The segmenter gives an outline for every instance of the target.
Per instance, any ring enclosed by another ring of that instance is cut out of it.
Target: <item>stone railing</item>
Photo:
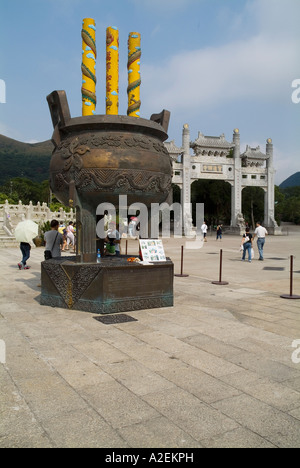
[[[37,205],[33,205],[31,201],[28,205],[23,205],[21,201],[16,205],[9,204],[7,200],[6,200],[5,204],[0,204],[0,228],[9,236],[13,237],[14,233],[14,229],[21,220],[29,219],[41,225],[48,221],[55,219],[66,222],[75,221],[76,215],[72,208],[68,214],[63,208],[56,212],[52,212],[46,203],[42,203],[38,202]]]
[[[6,210],[4,210],[2,220],[3,218],[3,225],[2,227],[4,232],[10,237],[12,237],[14,229],[11,222],[10,215]]]

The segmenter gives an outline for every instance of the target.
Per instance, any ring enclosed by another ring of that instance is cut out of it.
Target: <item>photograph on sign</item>
[[[143,261],[150,262],[159,262],[166,261],[166,258],[163,245],[162,240],[144,239],[140,240],[140,247]]]

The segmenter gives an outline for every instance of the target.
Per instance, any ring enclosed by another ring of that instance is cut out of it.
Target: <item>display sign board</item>
[[[150,239],[141,239],[140,242],[140,247],[142,255],[142,258],[144,262],[159,262],[166,261],[166,258],[163,245],[162,240]]]
[[[203,164],[202,168],[202,172],[217,173],[223,173],[223,167],[222,165],[208,164]]]

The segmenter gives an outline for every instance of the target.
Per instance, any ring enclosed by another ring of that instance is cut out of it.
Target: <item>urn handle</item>
[[[54,129],[58,124],[60,128],[66,125],[66,124],[71,118],[69,107],[67,99],[66,92],[62,90],[63,91],[54,91],[47,96],[47,99],[51,115],[53,125]]]
[[[161,125],[167,134],[169,125],[170,117],[170,111],[164,109],[161,113],[157,114],[152,114],[150,118],[150,120],[155,122]]]

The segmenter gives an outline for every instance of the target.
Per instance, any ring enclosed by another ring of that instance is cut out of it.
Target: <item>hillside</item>
[[[300,186],[300,172],[297,172],[286,179],[286,180],[281,183],[279,187],[282,189],[291,187],[295,187]]]
[[[32,144],[20,142],[1,135],[0,136],[0,185],[2,185],[8,180],[15,177],[25,177],[35,182],[41,182],[49,178],[49,167],[51,156],[53,149],[53,143],[49,140],[44,142]]]

